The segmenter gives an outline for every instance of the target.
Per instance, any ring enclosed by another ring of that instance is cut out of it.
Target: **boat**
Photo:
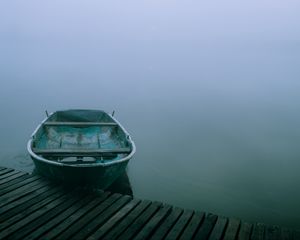
[[[42,175],[58,181],[67,182],[77,184],[91,184],[103,189],[109,187],[119,176],[123,174],[129,161],[135,153],[136,149],[135,145],[130,136],[121,124],[114,118],[113,114],[109,114],[101,110],[83,110],[72,109],[70,110],[57,111],[49,114],[39,125],[33,133],[27,145],[27,149],[34,163],[37,172]]]

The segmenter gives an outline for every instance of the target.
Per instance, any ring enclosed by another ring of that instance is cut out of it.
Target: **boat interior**
[[[120,126],[106,113],[101,111],[83,110],[69,110],[67,111],[58,111],[51,115],[40,127],[34,136],[32,148],[35,153],[49,160],[57,161],[70,164],[75,163],[93,163],[113,161],[126,157],[131,151],[132,146],[126,134]]]

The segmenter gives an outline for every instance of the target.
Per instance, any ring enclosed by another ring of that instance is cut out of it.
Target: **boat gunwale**
[[[125,157],[121,159],[115,160],[114,161],[101,163],[102,162],[96,163],[86,163],[70,164],[58,162],[51,160],[47,159],[36,154],[33,152],[32,148],[34,137],[39,129],[43,126],[43,125],[55,112],[50,113],[36,128],[32,134],[27,144],[27,149],[30,155],[30,156],[34,158],[34,160],[38,160],[47,163],[51,165],[54,165],[62,167],[85,168],[102,167],[106,167],[129,161],[135,153],[136,151],[136,147],[134,141],[132,141],[131,137],[129,134],[118,120],[116,119],[110,114],[102,110],[96,110],[102,112],[103,112],[111,117],[116,124],[122,129],[125,134],[127,139],[131,145],[132,149],[130,153]],[[71,109],[74,110],[82,110],[80,109]],[[59,110],[62,111],[69,111],[67,110]]]

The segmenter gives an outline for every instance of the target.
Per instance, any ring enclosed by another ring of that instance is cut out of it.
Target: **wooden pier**
[[[90,240],[97,239],[170,239],[208,239],[212,240],[225,239],[241,239],[256,240],[287,239],[300,240],[300,232],[273,226],[269,226],[259,223],[252,224],[237,219],[233,219],[202,212],[182,209],[158,202],[136,199],[122,194],[99,191],[94,191],[64,186],[52,182],[42,177],[6,168],[0,167],[0,239],[86,239]]]

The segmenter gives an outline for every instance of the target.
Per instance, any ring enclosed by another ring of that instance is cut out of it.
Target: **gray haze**
[[[116,110],[116,116],[131,134],[137,145],[137,153],[130,163],[128,171],[134,194],[140,198],[159,200],[187,208],[193,208],[252,221],[258,221],[300,228],[300,192],[299,188],[300,150],[300,66],[300,2],[296,0],[200,1],[166,1],[162,0],[144,1],[75,1],[71,0],[33,1],[4,1],[0,1],[0,109],[1,113],[0,136],[0,165],[28,171],[33,171],[33,165],[26,152],[26,143],[32,131],[45,116],[44,110],[52,111],[69,108],[92,108],[110,111]]]

